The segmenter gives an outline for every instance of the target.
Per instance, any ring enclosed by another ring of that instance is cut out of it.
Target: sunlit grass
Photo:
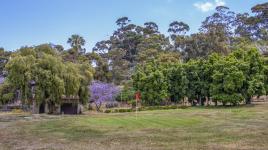
[[[13,140],[17,140],[25,138],[24,142],[28,143],[36,138],[42,139],[37,144],[48,146],[48,144],[53,145],[55,149],[84,149],[89,146],[94,147],[94,149],[173,149],[236,149],[240,148],[245,149],[264,149],[268,148],[268,105],[262,105],[253,107],[217,108],[203,108],[205,107],[171,110],[164,110],[139,112],[136,117],[136,113],[108,114],[97,114],[77,116],[72,116],[56,117],[52,119],[47,119],[36,121],[17,122],[10,125],[7,134],[13,135]],[[7,143],[0,143],[7,147],[14,146]]]

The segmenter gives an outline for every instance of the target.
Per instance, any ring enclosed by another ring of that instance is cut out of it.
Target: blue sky
[[[0,6],[0,47],[3,47],[8,50],[14,50],[26,45],[36,45],[44,43],[48,43],[61,44],[66,48],[70,47],[65,43],[71,34],[79,34],[83,36],[87,42],[86,49],[90,51],[96,42],[108,38],[116,28],[115,21],[118,18],[122,16],[128,16],[132,21],[132,23],[140,25],[147,21],[153,21],[158,24],[161,32],[166,33],[169,23],[174,20],[183,21],[189,24],[191,28],[191,32],[196,32],[204,18],[212,13],[214,8],[218,5],[223,4],[227,6],[232,10],[236,12],[250,12],[250,8],[256,4],[267,2],[267,0],[1,0]]]

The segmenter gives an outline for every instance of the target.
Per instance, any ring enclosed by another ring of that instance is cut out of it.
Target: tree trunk
[[[49,112],[49,107],[47,102],[45,102],[45,106],[44,111],[47,115]]]
[[[210,104],[209,103],[209,99],[210,98],[206,97],[206,105],[209,106]]]
[[[247,105],[251,104],[251,97],[247,97],[249,98],[246,98],[246,103]]]
[[[198,97],[198,105],[201,106],[202,105],[202,101],[201,97]]]
[[[96,103],[95,102],[96,108],[96,109],[99,113],[100,111],[100,110],[102,103],[99,104],[99,105]]]
[[[207,99],[203,97],[202,99],[201,97],[201,105],[204,106],[205,106],[206,100]]]
[[[32,106],[33,104],[32,109],[32,114],[37,114],[38,112],[37,113],[37,108],[36,104],[37,106],[36,101],[37,100],[33,99],[33,103]]]

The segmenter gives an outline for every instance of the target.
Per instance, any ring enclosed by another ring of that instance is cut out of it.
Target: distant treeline
[[[94,80],[120,85],[124,86],[121,96],[126,100],[131,100],[137,89],[141,91],[144,102],[151,105],[159,104],[164,100],[169,99],[176,102],[186,98],[190,101],[197,100],[203,103],[204,99],[218,100],[225,103],[237,104],[244,99],[249,103],[252,96],[266,94],[266,73],[265,56],[268,51],[268,2],[251,7],[252,13],[236,13],[224,6],[218,6],[213,14],[205,19],[202,23],[199,32],[189,35],[190,26],[180,20],[171,22],[167,31],[171,34],[167,36],[159,31],[157,23],[149,21],[142,26],[133,24],[128,17],[121,17],[116,22],[118,27],[108,40],[98,41],[92,51],[87,51],[84,47],[86,41],[80,35],[72,35],[67,41],[70,45],[71,49],[64,49],[62,45],[52,44],[43,44],[38,46],[24,47],[12,52],[0,48],[0,72],[2,76],[6,77],[5,81],[0,87],[0,100],[3,104],[17,96],[13,93],[19,93],[24,103],[31,103],[28,100],[31,95],[30,81],[36,81],[36,98],[49,101],[53,103],[59,103],[61,95],[79,95],[81,102],[86,103],[89,96],[87,86]]]

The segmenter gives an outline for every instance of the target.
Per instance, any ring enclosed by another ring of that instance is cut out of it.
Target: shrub
[[[93,110],[93,108],[91,104],[88,105],[88,110],[91,110],[89,111]]]
[[[173,105],[170,105],[166,106],[151,106],[139,108],[141,109],[138,111],[142,111],[155,110],[162,110],[177,109],[181,108],[184,109],[189,107],[185,106],[181,106]]]
[[[108,102],[107,102],[105,106],[107,107],[105,108],[111,108],[118,107],[118,102],[114,101],[110,101]]]
[[[12,113],[22,113],[24,111],[21,109],[14,109],[13,108]]]
[[[181,106],[173,105],[170,105],[166,106],[151,106],[138,108],[138,111],[145,111],[160,110],[178,109],[185,109],[189,107],[187,106]],[[118,109],[111,109],[113,110],[109,109],[105,110],[104,113],[119,113],[134,112],[137,110],[133,108],[120,108]]]
[[[121,113],[128,112],[132,112],[132,109],[128,109],[130,108],[126,109],[120,109],[117,111]]]
[[[136,108],[136,100],[131,100],[130,103],[132,107],[132,108]]]
[[[187,109],[189,107],[187,106],[181,106],[178,108],[183,109]]]
[[[105,113],[109,113],[113,112],[109,109],[108,109],[103,112]]]

